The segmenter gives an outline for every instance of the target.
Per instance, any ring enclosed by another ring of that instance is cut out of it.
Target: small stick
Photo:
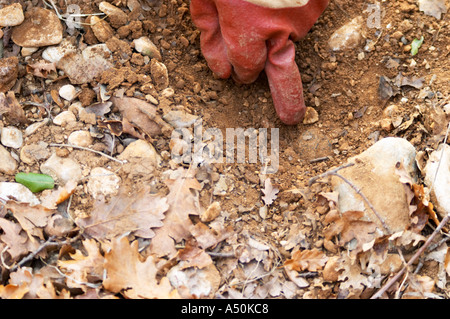
[[[69,147],[84,150],[92,152],[106,157],[111,160],[115,161],[121,164],[124,164],[124,162],[117,159],[102,152],[94,150],[88,148],[70,144],[59,144],[51,143],[53,144],[49,144],[49,146],[54,147]]]
[[[52,240],[56,238],[56,236],[51,236],[49,239],[42,244],[34,251],[32,252],[24,258],[18,263],[10,268],[10,272],[14,272],[15,271],[20,267],[27,262],[31,260],[45,248],[48,246],[57,245],[60,243],[56,242],[55,242]]]
[[[448,213],[442,220],[438,226],[434,231],[429,237],[422,247],[418,250],[405,266],[393,277],[375,294],[370,299],[376,299],[380,297],[384,293],[403,275],[408,268],[410,266],[414,263],[427,248],[431,243],[435,237],[443,227],[450,219],[450,213]]]

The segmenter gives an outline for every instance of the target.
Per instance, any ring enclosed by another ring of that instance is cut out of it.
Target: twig
[[[337,173],[340,170],[354,165],[354,163],[351,163],[344,165],[337,168],[324,173],[318,176],[314,177],[310,179],[308,184],[310,186],[319,179],[322,178],[332,175],[337,177],[341,179],[351,187],[364,201],[370,208],[379,220],[387,233],[391,233],[390,229],[389,228],[381,216],[365,195],[351,182],[343,176]]]
[[[422,247],[418,250],[405,266],[393,277],[375,294],[370,299],[375,299],[379,298],[398,280],[405,272],[408,268],[410,266],[414,263],[427,248],[431,243],[435,237],[443,227],[450,219],[450,213],[448,213],[442,220],[438,226],[434,231],[429,237]]]
[[[45,248],[49,246],[57,245],[61,244],[52,240],[57,236],[52,236],[50,237],[49,237],[47,241],[46,241],[42,244],[34,251],[22,259],[21,258],[20,262],[10,268],[10,271],[13,272],[17,270],[20,267],[27,262],[31,260]]]
[[[49,144],[49,146],[54,147],[69,147],[83,150],[92,152],[106,157],[111,160],[115,161],[121,164],[124,164],[124,161],[119,160],[102,152],[94,150],[88,148],[70,144],[59,144],[51,143],[53,144]]]

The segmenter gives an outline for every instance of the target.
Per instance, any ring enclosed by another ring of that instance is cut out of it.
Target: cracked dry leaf
[[[9,282],[6,286],[0,285],[0,298],[7,299],[70,299],[70,294],[67,290],[63,289],[57,294],[54,286],[49,278],[38,272],[33,273],[32,268],[27,267],[17,268],[17,271],[11,273]]]
[[[327,262],[328,258],[324,253],[316,249],[310,250],[306,249],[304,250],[298,250],[292,254],[292,259],[286,260],[283,266],[289,270],[302,271],[306,270],[314,272],[322,269]]]
[[[41,205],[31,206],[27,203],[21,203],[13,201],[8,201],[6,204],[6,208],[12,211],[13,214],[23,229],[29,236],[30,240],[34,240],[33,236],[37,237],[42,240],[44,240],[43,229],[46,227],[51,216],[57,212],[47,208]]]
[[[26,68],[27,72],[33,74],[33,75],[38,77],[47,78],[50,73],[52,72],[56,72],[56,67],[54,63],[50,63],[45,61],[46,60],[40,60],[32,64],[27,64]]]
[[[261,190],[264,194],[264,196],[262,198],[263,202],[264,200],[265,205],[270,206],[277,197],[279,190],[278,188],[273,186],[269,177],[265,181],[265,188]]]
[[[180,171],[182,175],[175,179],[167,179],[165,182],[169,189],[169,193],[166,198],[170,208],[167,212],[164,220],[164,224],[162,227],[155,229],[155,235],[150,244],[150,251],[160,256],[168,256],[173,257],[176,253],[175,244],[189,237],[194,226],[188,215],[200,215],[200,208],[198,192],[202,187],[200,183],[193,177],[187,176],[188,172],[181,168]]]
[[[25,124],[29,123],[29,121],[25,114],[24,110],[17,100],[13,91],[9,91],[6,95],[0,91],[0,113],[6,121],[8,123],[11,125],[21,124]]]
[[[377,227],[375,223],[360,219],[364,216],[364,212],[360,211],[348,211],[341,214],[335,210],[331,210],[327,215],[325,219],[327,223],[331,223],[324,233],[326,239],[330,240],[335,236],[340,235],[339,243],[342,247],[347,244],[349,249],[354,253],[358,253],[369,248],[363,245],[373,242],[377,238],[376,231]]]
[[[113,239],[110,251],[105,254],[105,262],[104,267],[106,271],[106,278],[103,283],[104,288],[115,293],[121,293],[124,297],[132,299],[143,298],[156,299],[179,298],[177,290],[173,289],[167,277],[163,277],[159,282],[157,278],[158,269],[156,265],[155,257],[151,256],[144,260],[138,251],[138,241],[134,241],[131,245],[126,237]]]
[[[99,200],[95,202],[93,210],[88,217],[77,218],[75,222],[80,227],[84,229],[85,233],[96,239],[110,239],[124,234],[128,232],[133,232],[136,236],[144,238],[152,238],[155,234],[152,229],[163,225],[164,214],[169,207],[166,199],[158,195],[150,194],[149,187],[142,189],[131,196],[127,194],[126,190],[122,189],[120,193],[114,197],[107,203],[103,200]]]
[[[114,107],[118,108],[124,120],[122,124],[126,123],[126,129],[122,130],[125,132],[128,131],[132,131],[132,127],[141,131],[146,135],[150,137],[154,137],[162,133],[162,121],[157,114],[157,108],[150,103],[136,98],[126,97],[112,97],[110,100]]]
[[[13,261],[18,260],[18,258],[25,255],[31,251],[33,251],[37,249],[39,245],[37,241],[31,241],[20,225],[16,223],[0,217],[0,228],[4,233],[0,236],[0,240],[8,246],[7,251]]]
[[[94,283],[102,281],[103,271],[103,265],[105,260],[101,253],[97,242],[93,239],[87,239],[82,242],[84,248],[87,254],[83,254],[80,250],[75,250],[77,251],[69,256],[73,259],[67,260],[58,260],[58,266],[66,271],[65,274],[67,275],[66,280],[67,285],[72,288],[81,288],[85,290],[87,288],[85,283]]]

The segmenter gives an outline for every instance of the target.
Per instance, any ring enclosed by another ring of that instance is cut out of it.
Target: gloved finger
[[[222,35],[222,31],[220,27],[218,13],[214,0],[191,0],[190,7],[191,18],[193,22],[201,32],[200,38],[200,42],[202,53],[206,60],[210,69],[218,76],[221,78],[226,78],[230,77],[232,67],[228,60],[226,47]]]
[[[306,111],[303,95],[303,87],[300,73],[297,65],[295,61],[295,47],[292,41],[285,38],[272,39],[268,41],[268,56],[265,68],[273,101],[277,114],[282,122],[288,125],[294,125],[302,121]]]
[[[267,38],[264,31],[267,21],[263,16],[259,16],[255,10],[260,8],[241,0],[215,0],[219,14],[219,20],[222,27],[222,34],[227,50],[227,57],[232,66],[232,76],[236,82],[247,84],[254,82],[260,73],[264,68],[267,55],[267,50],[265,42]]]

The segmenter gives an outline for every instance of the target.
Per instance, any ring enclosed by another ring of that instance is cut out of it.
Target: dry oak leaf
[[[43,230],[48,224],[48,222],[51,216],[56,213],[56,210],[52,210],[40,205],[31,206],[27,203],[21,203],[13,201],[8,201],[6,204],[6,208],[12,211],[13,215],[17,220],[23,229],[29,236],[30,240],[34,240],[33,236],[37,237],[42,240],[44,240]]]
[[[7,252],[8,252],[12,260],[14,261],[28,253],[35,250],[39,247],[39,243],[36,241],[31,241],[20,225],[16,223],[0,217],[0,228],[4,233],[0,236],[0,240],[8,246]]]
[[[111,198],[109,202],[105,204],[104,200],[99,200],[94,203],[94,208],[88,217],[77,218],[75,222],[79,227],[83,228],[86,234],[97,239],[110,239],[124,234],[128,232],[132,232],[137,236],[144,238],[152,238],[155,234],[151,228],[163,226],[162,220],[166,211],[169,207],[166,199],[158,195],[150,194],[149,188],[145,187],[132,196],[127,194],[123,188],[118,195]]]
[[[23,267],[10,274],[10,279],[7,286],[0,285],[0,298],[9,299],[38,299],[36,298],[45,299],[66,299],[70,298],[70,293],[64,289],[57,294],[54,286],[48,278],[39,273],[33,273],[32,269],[28,267]]]
[[[174,179],[167,179],[165,182],[169,189],[169,193],[167,196],[167,200],[170,207],[165,217],[163,226],[155,230],[155,235],[150,244],[150,251],[160,256],[168,256],[172,257],[176,254],[175,243],[188,238],[191,234],[193,224],[188,215],[200,215],[200,208],[198,192],[202,187],[200,183],[194,178],[187,175],[186,171],[180,167],[181,177]]]
[[[269,177],[265,181],[265,188],[261,190],[264,194],[264,196],[262,198],[263,202],[264,200],[265,205],[270,206],[277,197],[277,192],[278,194],[279,190],[278,188],[273,186]]]
[[[363,245],[373,242],[376,238],[376,231],[377,227],[375,223],[370,221],[366,221],[361,219],[364,215],[364,212],[360,211],[348,211],[341,214],[337,210],[332,210],[325,216],[325,222],[331,224],[324,232],[325,238],[330,240],[335,236],[340,235],[339,245],[343,246],[355,239],[357,240],[348,248],[355,253],[368,249]]]
[[[328,258],[324,253],[316,249],[311,250],[299,250],[293,253],[292,259],[286,260],[283,266],[289,270],[302,271],[306,270],[314,272],[322,269],[327,262]]]
[[[157,108],[150,103],[136,98],[126,97],[118,98],[120,97],[113,97],[109,100],[113,103],[114,107],[118,108],[123,118],[128,121],[121,122],[127,126],[123,131],[131,131],[132,126],[140,130],[149,137],[154,137],[161,134],[162,130],[160,125],[162,122],[157,114]]]
[[[33,74],[33,75],[38,77],[47,78],[50,72],[56,72],[56,67],[54,63],[50,63],[45,61],[46,60],[40,60],[32,64],[27,64],[26,68],[27,72]]]
[[[0,92],[0,113],[9,124],[13,125],[22,124],[26,124],[29,122],[22,107],[16,99],[13,91],[9,91],[6,95]]]
[[[81,288],[85,290],[89,287],[84,283],[94,283],[102,281],[103,272],[104,258],[100,251],[98,242],[93,239],[88,239],[83,241],[83,246],[86,254],[77,249],[75,253],[69,255],[73,259],[67,260],[58,260],[58,266],[65,270],[66,278],[66,284],[72,288]]]
[[[144,261],[138,250],[138,241],[134,241],[131,245],[126,237],[112,239],[111,248],[105,255],[105,260],[104,267],[106,271],[106,279],[102,282],[105,289],[115,293],[121,293],[124,297],[132,299],[144,298],[155,299],[179,298],[178,292],[172,288],[168,278],[163,276],[159,282],[157,278],[158,269],[156,266],[156,261],[153,256],[149,256]]]

